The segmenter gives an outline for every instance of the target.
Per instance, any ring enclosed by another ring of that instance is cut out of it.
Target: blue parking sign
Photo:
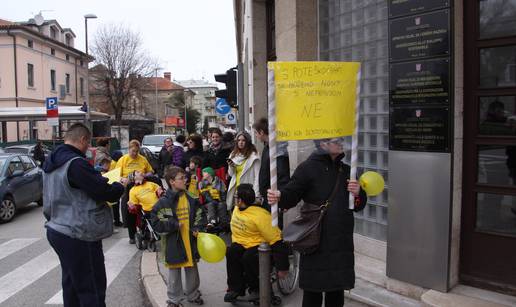
[[[46,109],[49,110],[53,110],[58,109],[58,98],[56,97],[47,97],[46,100]]]

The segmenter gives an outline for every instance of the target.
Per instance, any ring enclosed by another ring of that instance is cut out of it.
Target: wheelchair
[[[281,305],[282,301],[281,296],[275,294],[276,288],[282,296],[286,296],[291,294],[296,291],[298,287],[299,277],[299,272],[300,254],[297,252],[290,249],[289,254],[289,269],[288,274],[285,278],[281,279],[277,277],[277,272],[275,267],[273,266],[270,277],[272,289],[271,290],[271,306],[277,306]],[[238,297],[230,304],[237,305],[239,302],[250,303],[256,306],[260,305],[260,300],[259,296],[255,298]]]
[[[154,231],[149,221],[150,217],[148,213],[145,213],[139,206],[137,215],[136,230],[135,239],[136,247],[140,250],[144,250],[146,249],[151,252],[156,252],[158,249],[158,243],[160,239],[159,235]]]

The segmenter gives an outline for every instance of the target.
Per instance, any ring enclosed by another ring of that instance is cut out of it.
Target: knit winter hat
[[[215,176],[215,172],[212,167],[205,167],[207,168],[203,168],[202,171],[203,173],[207,173],[213,177]]]

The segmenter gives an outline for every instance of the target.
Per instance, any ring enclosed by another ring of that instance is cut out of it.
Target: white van
[[[159,154],[164,144],[164,140],[167,138],[172,138],[172,140],[174,140],[173,135],[163,134],[152,134],[150,135],[145,135],[143,138],[142,143],[142,147],[148,148],[150,151],[156,154]]]

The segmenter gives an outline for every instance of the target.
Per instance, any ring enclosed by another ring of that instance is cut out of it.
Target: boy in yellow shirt
[[[228,248],[226,256],[227,264],[227,275],[228,291],[224,297],[224,302],[232,302],[236,301],[238,296],[244,296],[246,288],[252,296],[257,295],[259,283],[258,276],[259,269],[258,258],[258,247],[261,242],[268,242],[271,246],[274,263],[278,271],[278,277],[283,278],[288,274],[289,265],[288,254],[288,249],[281,239],[281,230],[277,227],[272,227],[272,220],[270,212],[259,205],[255,203],[255,193],[251,184],[241,184],[237,187],[236,202],[231,221],[232,241],[232,245]]]
[[[199,290],[200,283],[197,263],[200,257],[197,248],[196,236],[205,224],[205,220],[201,206],[196,198],[192,198],[186,190],[186,175],[183,169],[173,166],[168,166],[164,172],[164,177],[169,187],[164,196],[160,198],[151,211],[151,224],[154,230],[161,235],[161,255],[169,272],[167,291],[168,298],[167,303],[169,307],[178,307],[185,298],[190,302],[200,305],[204,303]],[[181,275],[182,267],[185,273],[185,289],[183,290]]]
[[[208,222],[207,227],[207,231],[213,230],[216,225],[221,230],[225,229],[227,225],[227,209],[225,201],[226,201],[226,187],[223,181],[219,177],[215,176],[215,172],[212,167],[207,167],[202,170],[202,179],[199,183],[199,191],[202,198],[201,202],[206,209]]]

